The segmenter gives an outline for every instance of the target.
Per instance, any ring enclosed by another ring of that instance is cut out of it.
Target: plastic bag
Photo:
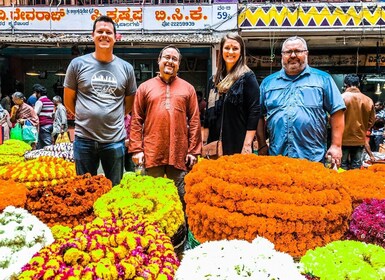
[[[10,139],[21,140],[23,140],[22,133],[22,128],[20,124],[18,123],[11,129],[10,134]]]
[[[25,142],[29,143],[33,143],[37,141],[38,134],[37,130],[38,129],[29,122],[31,121],[26,120],[24,125],[22,129],[22,140]]]
[[[71,142],[68,135],[68,132],[65,132],[58,134],[57,138],[55,142],[55,144],[64,143],[69,143]]]

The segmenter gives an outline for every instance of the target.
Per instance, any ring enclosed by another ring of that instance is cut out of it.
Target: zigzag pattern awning
[[[288,28],[292,27],[301,28],[323,29],[328,28],[338,28],[355,27],[359,28],[368,27],[375,27],[379,28],[385,25],[385,4],[379,3],[344,3],[340,4],[332,3],[297,4],[280,4],[276,5],[272,4],[251,5],[241,6],[238,21],[239,27],[243,29],[256,28],[260,29],[267,28]]]

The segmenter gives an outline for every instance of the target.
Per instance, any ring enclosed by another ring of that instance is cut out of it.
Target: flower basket
[[[149,220],[151,222],[157,222],[162,230],[170,237],[176,234],[178,230],[184,223],[184,214],[177,190],[172,180],[165,178],[154,178],[150,176],[141,176],[131,172],[125,173],[119,185],[115,186],[112,190],[99,198],[94,205],[94,212],[97,217],[103,218],[109,218],[113,216],[122,217],[137,215]]]
[[[189,226],[196,239],[201,243],[212,240],[230,239],[244,239],[250,241],[257,236],[262,236],[274,243],[277,249],[297,257],[302,255],[308,250],[341,238],[347,229],[347,220],[352,211],[350,195],[340,185],[335,171],[327,169],[320,163],[316,163],[305,160],[294,159],[280,156],[270,157],[252,155],[244,155],[225,156],[217,160],[204,160],[195,165],[192,171],[185,177],[186,187],[185,199],[187,204],[186,211],[189,218]]]
[[[28,279],[108,279],[112,280],[119,279],[156,279],[163,280],[173,279],[174,275],[179,263],[169,239],[163,232],[154,225],[145,220],[137,219],[112,217],[112,219],[103,220],[97,217],[93,222],[74,227],[67,237],[57,239],[53,244],[42,249],[23,268],[23,273],[17,278],[21,280]]]
[[[28,263],[34,254],[38,252],[42,248],[54,242],[52,234],[49,228],[40,221],[34,216],[28,213],[25,209],[8,206],[4,210],[0,215],[0,275],[1,279],[14,279],[21,271],[22,266]]]
[[[68,181],[76,176],[75,167],[74,163],[71,163],[63,159],[50,157],[39,157],[37,159],[8,165],[0,167],[0,179],[7,180],[13,180],[17,182],[22,183],[29,189],[43,187],[54,186]]]
[[[27,197],[27,190],[25,186],[21,184],[17,183],[12,180],[4,180],[0,179],[0,212],[2,212],[7,206],[11,206],[20,207],[24,208]]]
[[[44,188],[35,188],[30,190],[27,195],[26,209],[35,215],[44,222],[50,226],[60,224],[72,227],[79,224],[92,221],[95,217],[93,214],[93,204],[99,197],[111,190],[112,186],[111,181],[102,175],[92,176],[88,174],[77,176],[69,181],[55,185],[49,185]]]
[[[304,273],[314,276],[311,279],[355,280],[361,279],[370,280],[374,280],[385,279],[385,249],[375,245],[356,241],[346,240],[344,241],[335,241],[323,247],[319,247],[314,250],[310,250],[302,257],[300,261],[303,265]]]
[[[229,241],[225,240],[206,242],[193,249],[186,251],[175,276],[175,280],[208,279],[234,280],[237,279],[256,279],[260,280],[275,279],[305,280],[305,276],[301,275],[299,267],[290,255],[274,250],[274,245],[265,238],[257,237],[252,243],[242,240],[233,240]]]
[[[349,226],[348,238],[368,243],[372,243],[380,246],[385,247],[385,200],[370,199],[372,200],[366,200],[361,204],[354,209]]]

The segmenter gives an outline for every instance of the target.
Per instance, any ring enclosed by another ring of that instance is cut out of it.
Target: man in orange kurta
[[[184,196],[184,176],[187,170],[195,164],[202,147],[199,111],[196,93],[193,86],[177,76],[181,59],[181,54],[175,46],[167,46],[159,53],[158,62],[160,72],[158,76],[141,84],[136,93],[132,114],[129,148],[129,152],[133,154],[132,158],[134,163],[138,165],[144,164],[147,175],[155,177],[167,177],[174,180],[182,203],[185,209]]]

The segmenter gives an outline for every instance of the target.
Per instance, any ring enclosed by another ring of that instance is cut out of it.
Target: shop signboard
[[[0,31],[13,34],[27,31],[39,33],[44,32],[66,32],[89,33],[92,28],[94,20],[101,15],[107,15],[113,18],[116,23],[118,32],[140,31],[145,33],[156,31],[186,33],[204,31],[221,31],[236,30],[237,26],[237,4],[228,3],[224,4],[202,5],[197,6],[193,5],[153,6],[117,6],[101,7],[97,6],[81,7],[60,6],[36,7],[0,7]]]

